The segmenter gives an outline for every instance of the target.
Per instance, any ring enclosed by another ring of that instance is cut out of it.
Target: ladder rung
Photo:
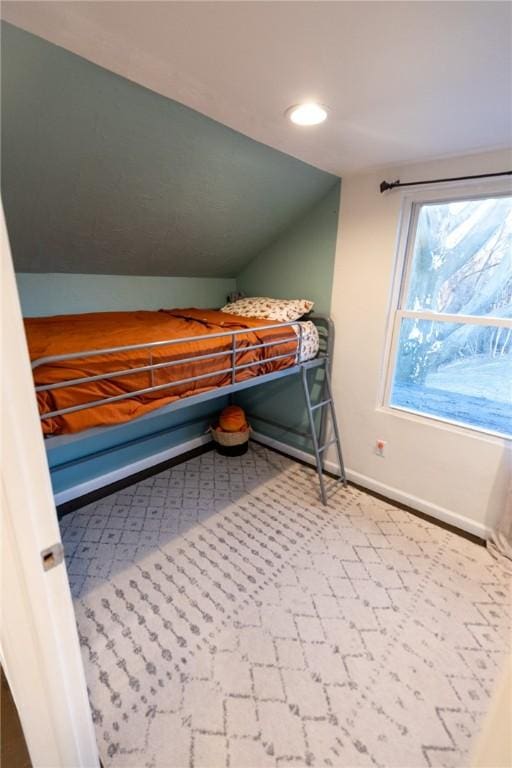
[[[323,446],[318,449],[318,453],[321,453],[329,447],[337,443],[337,440],[334,438]]]
[[[311,407],[312,412],[313,411],[326,405],[330,403],[332,403],[332,399],[328,397],[328,399],[322,401],[312,406]]]

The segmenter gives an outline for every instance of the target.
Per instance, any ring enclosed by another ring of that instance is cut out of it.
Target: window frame
[[[512,328],[512,319],[467,315],[456,315],[426,311],[409,310],[404,308],[410,284],[413,262],[413,255],[419,216],[422,206],[429,204],[438,204],[501,197],[512,196],[512,184],[508,178],[500,179],[493,178],[476,182],[457,182],[428,185],[412,192],[403,192],[401,198],[395,261],[388,307],[381,382],[377,406],[378,410],[398,416],[444,427],[459,432],[476,436],[511,441],[510,435],[397,405],[391,404],[391,395],[397,360],[401,325],[403,319],[409,318],[430,321]]]

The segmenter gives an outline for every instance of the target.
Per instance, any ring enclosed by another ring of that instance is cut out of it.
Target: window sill
[[[376,412],[395,417],[419,424],[454,433],[464,437],[480,440],[494,444],[512,447],[512,437],[505,434],[487,431],[473,426],[446,420],[441,417],[425,414],[397,406],[383,404],[376,407]]]

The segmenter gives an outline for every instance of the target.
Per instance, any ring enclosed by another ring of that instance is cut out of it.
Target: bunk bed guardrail
[[[137,350],[148,350],[150,362],[146,365],[65,380],[50,384],[42,384],[35,387],[36,392],[50,391],[101,380],[109,380],[147,371],[152,376],[154,371],[186,363],[197,362],[224,357],[230,359],[229,367],[190,377],[123,393],[41,414],[42,420],[162,390],[229,373],[230,383],[214,388],[229,393],[289,375],[301,373],[302,382],[309,419],[310,431],[323,504],[328,503],[323,474],[324,452],[331,444],[336,446],[339,468],[339,480],[346,486],[346,478],[330,380],[332,355],[334,346],[334,324],[329,316],[316,314],[309,317],[317,327],[319,335],[319,349],[315,358],[303,361],[304,328],[300,321],[277,323],[250,329],[243,329],[183,338],[89,350],[39,358],[32,362],[32,369],[45,365],[97,356]],[[187,343],[195,343],[220,338],[230,339],[230,343],[225,350],[204,353],[154,364],[151,355],[152,350]],[[245,346],[236,343],[240,336],[260,331],[287,328],[295,328],[296,338],[279,338]],[[248,381],[238,381],[236,372],[294,356],[294,364],[285,369],[259,375]],[[237,355],[253,350],[266,349],[295,341],[295,350],[261,359],[250,363],[238,363]],[[307,370],[324,366],[324,383],[322,388],[327,395],[316,404],[312,403],[309,388]],[[187,401],[196,403],[211,397],[211,392],[206,392],[188,396],[172,404],[178,407]],[[335,438],[326,443],[327,409],[330,413]],[[317,408],[321,408],[320,431],[318,435],[313,414]]]
[[[64,380],[50,384],[42,384],[35,387],[36,392],[42,392],[65,388],[102,380],[108,380],[145,372],[152,374],[154,371],[194,362],[203,362],[218,358],[230,358],[230,365],[225,368],[173,381],[66,407],[41,414],[42,420],[159,391],[168,390],[178,386],[225,374],[230,376],[231,385],[235,387],[237,373],[245,369],[259,366],[295,355],[295,366],[291,367],[295,371],[297,365],[301,365],[301,360],[303,349],[303,326],[297,321],[277,323],[256,328],[222,332],[182,338],[88,350],[38,358],[32,362],[32,369],[45,365],[103,355],[142,350],[148,350],[150,361],[147,365],[127,368],[93,375]],[[276,329],[294,328],[297,334],[295,351],[274,355],[249,363],[239,363],[237,359],[239,354],[259,349],[264,350],[286,343],[292,343],[293,339],[281,339],[264,341],[260,344],[238,345],[237,341],[240,336]],[[151,350],[183,344],[214,340],[224,338],[232,340],[229,348],[221,351],[200,353],[196,355],[158,363],[151,362]],[[330,358],[332,350],[333,324],[329,317],[323,316],[315,316],[310,319],[318,321],[319,333],[322,340],[318,356]],[[254,380],[254,384],[258,384],[258,375]]]

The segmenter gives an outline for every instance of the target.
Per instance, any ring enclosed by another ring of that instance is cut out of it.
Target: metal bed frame
[[[151,386],[118,395],[111,396],[51,411],[40,415],[41,421],[58,416],[139,396],[210,378],[217,375],[229,374],[231,382],[202,393],[181,398],[155,411],[170,412],[215,398],[223,394],[229,394],[291,375],[301,375],[310,432],[306,433],[294,431],[312,441],[320,487],[322,503],[327,504],[327,496],[324,478],[324,453],[329,446],[335,445],[339,467],[339,480],[346,486],[346,478],[342,455],[340,438],[330,381],[332,356],[334,341],[334,324],[327,315],[314,315],[310,318],[318,326],[320,340],[319,354],[312,360],[301,362],[303,347],[303,328],[299,321],[279,323],[255,328],[235,330],[190,337],[83,351],[39,358],[32,362],[32,370],[44,365],[126,351],[147,350],[149,361],[147,365],[65,380],[57,383],[35,386],[36,392],[50,391],[101,380],[110,380],[139,373],[148,372],[151,377]],[[266,349],[292,341],[280,339],[247,346],[239,346],[237,342],[240,336],[265,330],[295,328],[297,335],[294,365],[285,369],[265,374],[243,381],[235,380],[239,371],[290,357],[291,352],[275,355],[250,363],[239,364],[237,358],[239,354],[258,349]],[[194,362],[230,356],[230,367],[158,385],[154,385],[154,371]],[[199,342],[217,338],[230,340],[229,348],[221,351],[201,353],[193,356],[165,362],[153,363],[152,350],[190,342]],[[308,378],[308,370],[324,367],[323,393],[319,402],[312,404]],[[325,442],[328,425],[328,409],[334,434],[333,438]],[[321,408],[320,429],[317,433],[314,412]]]

